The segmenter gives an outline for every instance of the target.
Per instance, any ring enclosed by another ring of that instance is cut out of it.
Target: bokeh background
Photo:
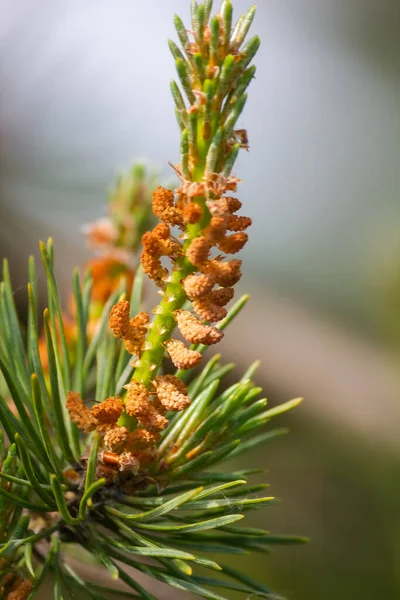
[[[246,273],[239,286],[252,294],[251,304],[230,331],[224,350],[226,359],[234,359],[240,370],[257,357],[263,362],[258,378],[272,404],[301,394],[307,401],[281,422],[291,427],[290,435],[246,458],[246,466],[267,467],[271,491],[283,500],[250,518],[253,522],[270,530],[308,535],[313,541],[306,547],[284,548],[272,555],[241,559],[241,564],[293,600],[394,600],[400,597],[400,247],[400,5],[398,0],[260,0],[253,30],[263,38],[257,61],[258,69],[240,125],[248,129],[251,151],[242,154],[235,169],[244,180],[239,193],[254,222],[244,256]],[[0,51],[1,85],[0,130],[0,251],[11,259],[16,290],[23,304],[27,254],[36,253],[38,238],[55,237],[62,288],[67,294],[71,267],[84,262],[87,254],[80,227],[104,211],[106,192],[117,172],[127,170],[134,160],[144,159],[169,178],[168,161],[178,159],[179,141],[168,84],[175,71],[165,41],[174,36],[172,17],[175,11],[188,21],[190,0],[0,0]],[[251,6],[247,0],[235,0],[236,16]]]

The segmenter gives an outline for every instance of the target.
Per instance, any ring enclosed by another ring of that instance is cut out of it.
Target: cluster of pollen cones
[[[234,254],[242,249],[248,237],[244,230],[251,225],[251,218],[236,215],[242,204],[237,198],[223,195],[228,191],[236,191],[237,181],[234,177],[225,178],[220,175],[212,174],[199,183],[190,183],[182,178],[182,185],[174,192],[159,186],[154,192],[152,202],[153,212],[161,221],[153,230],[145,233],[142,239],[143,247],[141,262],[144,271],[167,296],[171,274],[162,262],[163,257],[169,257],[175,269],[181,269],[185,275],[181,280],[183,303],[189,299],[194,311],[178,309],[171,313],[185,342],[171,337],[162,343],[175,368],[185,370],[200,365],[202,354],[184,343],[210,345],[220,342],[224,333],[213,325],[227,315],[226,306],[234,295],[233,287],[241,277],[241,260],[225,258],[225,254]],[[174,375],[155,375],[151,382],[151,389],[135,378],[126,386],[125,399],[111,397],[90,409],[76,392],[69,392],[67,406],[71,418],[84,433],[95,430],[104,435],[105,454],[118,455],[117,463],[120,470],[131,469],[138,471],[150,461],[161,432],[168,426],[167,411],[183,411],[190,403],[185,384]],[[150,320],[148,313],[142,312],[131,318],[129,302],[123,300],[114,305],[110,315],[110,326],[115,337],[121,339],[127,351],[136,357],[136,366],[140,366],[140,358],[145,349]],[[138,427],[133,431],[118,423],[123,412],[137,420]],[[189,227],[204,222],[208,223],[202,228],[198,227],[195,235],[191,237]],[[171,227],[180,228],[181,234],[176,237],[171,234]],[[182,269],[182,260],[187,261]],[[207,200],[198,202],[201,197]]]

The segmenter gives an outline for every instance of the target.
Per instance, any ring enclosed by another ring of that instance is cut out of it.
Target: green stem
[[[157,313],[148,333],[145,344],[145,349],[140,358],[140,365],[136,370],[134,374],[134,379],[141,382],[149,388],[151,382],[157,374],[165,353],[164,343],[170,339],[176,324],[173,314],[174,311],[182,308],[187,300],[187,297],[182,285],[182,280],[197,269],[189,261],[184,254],[176,262],[175,267],[172,273],[171,281],[168,283],[161,301],[157,308]],[[194,227],[190,228],[189,235],[183,247],[183,253],[185,251],[192,240],[199,235],[201,229],[198,224]]]
[[[193,239],[198,236],[211,217],[207,213],[199,224],[187,226],[188,237],[183,246],[183,254],[176,261],[172,274],[171,280],[167,285],[160,303],[157,307],[157,314],[150,327],[146,338],[145,349],[140,358],[140,364],[135,370],[133,379],[142,383],[149,389],[153,380],[157,375],[165,354],[165,349],[164,345],[171,337],[176,325],[173,312],[183,307],[187,300],[187,296],[182,285],[182,279],[197,270],[185,256],[185,252]],[[118,422],[119,426],[124,426],[130,429],[134,429],[137,423],[135,418],[123,412]],[[196,201],[202,205],[208,213],[204,198],[197,197]]]
[[[149,329],[145,344],[145,349],[140,358],[140,364],[135,371],[133,378],[150,388],[152,381],[157,374],[165,353],[164,343],[169,340],[176,325],[173,312],[183,307],[188,299],[182,285],[182,280],[196,270],[185,255],[187,249],[193,239],[197,237],[209,222],[210,216],[203,197],[194,198],[203,207],[203,217],[200,223],[187,226],[186,232],[188,236],[183,246],[183,254],[176,261],[172,274],[171,280],[167,285],[162,299],[157,308],[157,314]],[[203,159],[193,170],[193,181],[202,181],[205,169],[205,160]]]

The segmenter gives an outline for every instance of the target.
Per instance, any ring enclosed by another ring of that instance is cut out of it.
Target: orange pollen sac
[[[164,223],[160,223],[151,231],[146,232],[142,237],[142,242],[144,250],[155,258],[159,258],[164,256],[175,257],[181,250],[181,246],[177,241],[170,239],[170,229],[168,225]]]
[[[137,416],[138,421],[142,427],[150,431],[157,431],[166,429],[168,425],[168,419],[164,415],[160,413],[154,405],[149,403],[148,409],[146,413]]]
[[[216,282],[216,276],[212,273],[204,273],[206,274],[190,275],[183,280],[183,286],[186,293],[189,299],[199,298],[207,294],[211,291],[214,286]]]
[[[159,438],[159,434],[158,434],[139,428],[129,434],[125,446],[126,450],[134,452],[138,452],[149,448],[155,445]]]
[[[215,277],[218,284],[222,287],[230,287],[236,284],[240,279],[242,274],[240,269],[242,261],[235,259],[229,261],[223,262],[216,260],[210,261],[200,269],[206,273],[212,273]]]
[[[152,430],[154,429],[159,430],[165,429],[168,425],[168,421],[163,415],[159,413],[155,406],[148,401],[149,392],[143,384],[137,381],[133,380],[126,386],[128,390],[125,401],[125,409],[128,415],[135,417],[142,426],[147,429]]]
[[[206,205],[210,212],[213,217],[226,216],[229,212],[229,204],[227,198],[218,198],[220,199],[208,200],[206,201]]]
[[[103,434],[110,430],[110,428],[114,427],[114,425],[109,423],[105,423],[103,424],[98,424],[96,428],[97,433],[102,434]]]
[[[231,287],[227,287],[225,288],[220,288],[211,292],[208,296],[213,303],[218,306],[224,306],[232,300],[234,296],[234,289]]]
[[[197,237],[191,241],[190,245],[187,250],[186,255],[188,259],[193,265],[198,267],[202,265],[208,258],[210,249],[210,245],[205,237]]]
[[[130,305],[128,301],[120,301],[114,305],[111,311],[109,323],[115,337],[117,337],[123,340],[127,351],[131,354],[140,355],[142,346],[147,332],[147,328],[149,321],[149,317],[147,313],[142,312],[131,319],[129,318],[130,312]]]
[[[104,437],[104,443],[106,448],[110,451],[115,453],[119,453],[123,450],[128,437],[129,431],[126,427],[121,427],[117,426],[112,428],[108,430]]]
[[[173,226],[183,227],[183,220],[182,211],[174,205],[174,193],[160,186],[153,192],[152,201],[152,206],[153,212],[160,220]]]
[[[149,324],[149,315],[145,312],[139,312],[137,315],[130,320],[130,325],[132,329],[136,329],[141,330],[140,333],[142,334],[146,333],[148,324]]]
[[[155,227],[153,231],[153,235],[158,237],[158,239],[163,241],[163,255],[167,256],[172,257],[176,256],[181,250],[181,244],[175,240],[171,239],[170,229],[169,226],[164,223],[160,223]]]
[[[145,252],[154,258],[159,259],[164,254],[163,239],[153,235],[153,232],[149,231],[142,235],[142,244]]]
[[[152,198],[152,206],[153,212],[157,217],[161,218],[162,212],[170,208],[174,205],[174,195],[173,191],[162,187],[163,186],[158,186],[153,193]]]
[[[237,198],[229,197],[224,197],[213,200],[209,200],[205,202],[207,206],[213,216],[223,216],[237,212],[241,208],[242,204]]]
[[[112,309],[110,314],[109,325],[113,332],[114,336],[123,339],[130,333],[130,326],[129,319],[130,309],[130,305],[128,301],[120,301],[115,304]]]
[[[233,254],[239,252],[243,248],[246,243],[248,239],[248,235],[243,232],[237,232],[239,233],[234,233],[222,239],[218,244],[218,248],[223,252],[229,254]]]
[[[141,257],[141,262],[144,272],[161,288],[165,288],[165,279],[168,275],[168,271],[161,263],[160,257],[167,256],[175,260],[182,250],[182,246],[178,241],[171,239],[169,226],[165,223],[159,223],[152,232],[147,232],[142,236],[143,249]]]
[[[206,321],[211,322],[216,322],[226,317],[227,313],[226,309],[213,303],[211,299],[207,296],[193,301],[193,307],[195,311],[200,317]]]
[[[223,216],[212,216],[209,226],[205,229],[204,234],[206,238],[209,242],[214,243],[219,241],[223,239],[226,233],[227,229],[227,219]]]
[[[163,375],[155,378],[154,382],[154,386],[156,390],[157,396],[162,405],[168,410],[173,411],[182,411],[190,405],[190,400],[187,394],[187,389],[184,383],[176,377],[172,375]]]
[[[154,237],[155,239],[164,240],[164,241],[169,239],[170,235],[170,228],[167,224],[162,222],[156,225],[151,233]]]
[[[226,197],[226,198],[228,205],[228,210],[230,213],[234,213],[238,211],[242,206],[242,205],[241,201],[234,197]]]
[[[75,423],[79,429],[86,433],[94,430],[97,425],[97,421],[93,415],[91,410],[83,403],[79,393],[70,391],[67,396],[66,406],[70,417],[73,423]]]
[[[141,383],[135,380],[131,380],[131,382],[126,386],[127,390],[127,394],[125,400],[125,409],[128,415],[136,417],[143,415],[147,412],[149,404],[148,398],[149,392],[145,386]]]
[[[168,270],[161,265],[160,259],[153,256],[144,249],[141,256],[141,262],[144,273],[152,280],[161,288],[165,288],[164,278],[168,276]]]
[[[158,413],[163,416],[166,414],[167,410],[161,403],[158,398],[157,396],[154,396],[152,401],[152,405],[155,410],[157,410]]]
[[[149,315],[144,312],[140,312],[134,317],[130,321],[130,333],[129,337],[124,340],[125,346],[127,351],[131,354],[135,355],[140,356],[141,352],[145,339],[149,322]]]
[[[104,400],[101,404],[95,405],[92,409],[92,414],[97,420],[101,424],[113,424],[117,422],[123,410],[124,406],[122,400],[119,398],[111,397]]]
[[[202,359],[202,355],[198,352],[187,348],[182,340],[178,340],[171,338],[165,345],[172,362],[176,368],[184,370],[193,368],[199,365]]]
[[[230,215],[227,220],[227,230],[237,232],[243,231],[253,224],[251,218],[244,216]]]
[[[183,221],[187,224],[193,224],[197,223],[201,220],[202,214],[202,210],[199,204],[195,202],[189,202],[184,206],[182,211]]]
[[[223,338],[223,332],[216,328],[205,324],[188,311],[182,310],[178,310],[173,313],[179,329],[184,338],[190,343],[195,344],[202,344],[209,345],[217,343]]]

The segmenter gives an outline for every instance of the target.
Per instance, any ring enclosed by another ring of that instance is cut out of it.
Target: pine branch
[[[209,346],[219,342],[229,324],[239,315],[249,299],[245,295],[227,308],[234,295],[234,286],[241,276],[241,261],[227,257],[238,252],[246,242],[250,218],[237,214],[242,202],[228,194],[236,191],[239,179],[231,174],[239,150],[248,148],[247,132],[237,127],[256,68],[250,64],[260,44],[257,36],[245,41],[256,11],[253,6],[233,27],[231,0],[224,0],[218,13],[212,17],[212,2],[191,3],[192,22],[189,32],[179,17],[174,20],[181,49],[171,40],[169,44],[180,81],[170,83],[181,134],[181,162],[173,167],[181,183],[174,191],[156,186],[155,179],[141,164],[118,180],[116,190],[109,196],[108,217],[85,228],[89,243],[100,252],[83,273],[73,272],[68,310],[63,310],[55,273],[53,240],[40,245],[49,296],[40,329],[36,267],[32,256],[29,260],[28,310],[26,331],[19,323],[7,261],[0,286],[0,369],[2,374],[0,402],[0,474],[0,596],[11,600],[41,597],[43,579],[50,573],[54,579],[54,599],[73,598],[75,594],[101,599],[117,593],[114,588],[85,581],[68,565],[68,549],[78,547],[105,569],[112,581],[120,578],[132,591],[126,597],[154,600],[129,568],[172,586],[214,600],[226,598],[213,590],[232,590],[259,597],[279,599],[269,588],[214,560],[214,554],[268,553],[278,544],[305,543],[305,538],[272,534],[264,530],[238,525],[247,512],[274,505],[274,497],[263,493],[267,485],[248,482],[254,471],[225,472],[223,462],[288,432],[285,428],[264,429],[273,418],[299,405],[300,398],[270,409],[254,379],[258,363],[252,364],[237,382],[227,388],[226,377],[235,367],[214,354],[206,363],[203,355]],[[143,311],[145,274],[157,284],[162,297],[151,318]],[[143,245],[139,267],[136,252]],[[174,337],[176,327],[185,341]]]

